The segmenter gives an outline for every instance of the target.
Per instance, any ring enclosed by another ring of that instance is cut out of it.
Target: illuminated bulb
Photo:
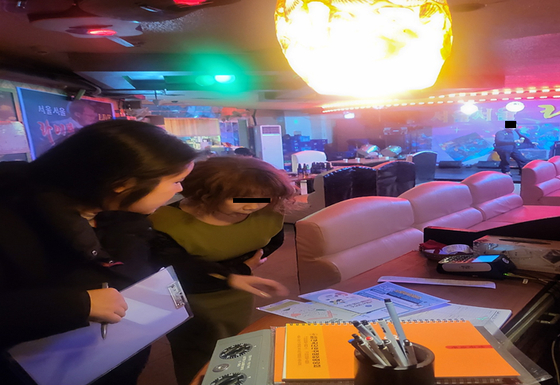
[[[382,0],[354,1],[338,0],[305,1],[278,0],[275,15],[277,38],[284,54],[293,70],[312,88],[320,94],[359,97],[366,97],[395,94],[410,90],[424,89],[434,84],[444,62],[450,54],[452,41],[450,12],[445,0],[386,1]]]
[[[355,118],[355,114],[352,112],[345,112],[344,114],[344,118],[347,119],[353,119]]]
[[[506,109],[511,112],[518,112],[523,110],[525,106],[524,105],[522,102],[518,102],[514,101],[512,102],[511,102],[506,105]]]
[[[471,115],[476,112],[478,111],[478,107],[475,104],[471,103],[467,103],[463,105],[462,105],[460,109],[461,111],[462,112],[467,115]]]
[[[89,35],[100,36],[111,36],[116,35],[117,32],[115,30],[104,28],[98,28],[94,29],[88,29],[86,33]]]
[[[219,83],[228,84],[234,82],[236,78],[235,77],[234,75],[215,75],[214,78],[215,81]]]

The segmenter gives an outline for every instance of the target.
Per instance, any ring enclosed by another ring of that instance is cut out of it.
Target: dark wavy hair
[[[223,202],[229,198],[241,198],[262,197],[271,199],[271,203],[267,208],[281,213],[285,212],[286,208],[293,200],[295,190],[287,174],[283,171],[277,169],[268,163],[256,158],[235,156],[226,156],[224,157],[215,157],[196,163],[193,170],[182,183],[183,189],[181,193],[187,200],[187,205],[208,214],[215,212]]]
[[[41,183],[58,189],[78,204],[93,208],[104,208],[104,202],[116,196],[114,189],[123,185],[128,181],[134,181],[133,187],[121,194],[123,198],[120,208],[124,209],[148,194],[158,185],[162,177],[180,174],[188,164],[198,156],[198,152],[161,128],[150,124],[135,121],[121,120],[106,120],[87,126],[43,154],[30,164],[35,179]]]

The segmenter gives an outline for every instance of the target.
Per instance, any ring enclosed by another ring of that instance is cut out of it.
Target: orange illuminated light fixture
[[[452,43],[451,20],[449,9],[445,0],[278,0],[275,15],[277,37],[286,58],[293,69],[312,88],[320,94],[356,97],[368,97],[394,94],[410,90],[424,89],[434,84],[444,62],[449,56]]]
[[[192,6],[199,5],[207,1],[208,0],[173,0],[173,1],[176,5],[183,6]]]
[[[85,32],[89,35],[100,36],[112,36],[116,35],[117,32],[115,30],[104,28],[97,28],[93,29],[89,29]]]

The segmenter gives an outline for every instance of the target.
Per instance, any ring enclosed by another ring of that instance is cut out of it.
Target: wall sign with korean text
[[[18,88],[18,94],[24,123],[28,137],[31,155],[34,159],[84,126],[100,121],[114,118],[113,107],[111,103],[83,99],[70,101],[63,95],[22,88]]]

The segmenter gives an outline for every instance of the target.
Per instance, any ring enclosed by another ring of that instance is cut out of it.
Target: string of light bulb
[[[412,106],[436,105],[456,103],[463,104],[470,102],[474,103],[523,100],[554,99],[560,98],[560,86],[556,86],[509,88],[497,89],[473,92],[465,92],[434,95],[412,99],[383,99],[337,102],[339,103],[332,103],[322,106],[324,113],[336,112],[372,108],[378,109],[383,108]]]

